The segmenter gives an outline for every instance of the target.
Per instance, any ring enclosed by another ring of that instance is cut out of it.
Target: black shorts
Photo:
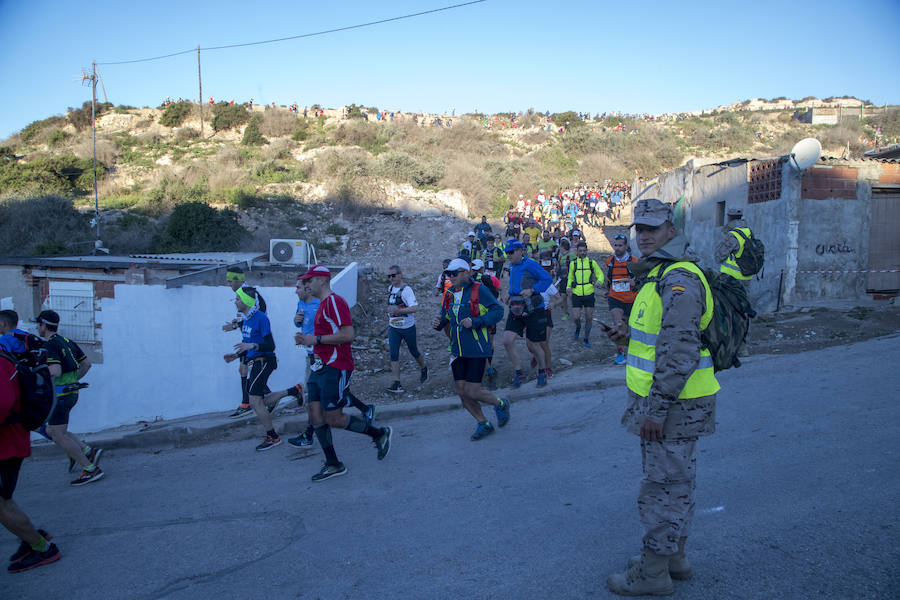
[[[571,295],[572,301],[572,308],[584,308],[589,307],[593,308],[595,305],[595,298],[594,294],[590,294],[582,296],[574,294]]]
[[[308,402],[320,402],[324,411],[340,410],[347,405],[350,381],[353,371],[347,371],[324,365],[320,370],[311,372],[307,384]]]
[[[248,380],[248,393],[249,395],[262,397],[271,392],[267,384],[270,375],[277,367],[277,361],[275,355],[260,357],[251,359]]]
[[[69,422],[69,416],[71,411],[77,403],[78,399],[78,392],[74,392],[61,395],[57,395],[55,407],[48,419],[47,424],[51,426],[58,425],[67,425]]]
[[[451,368],[454,381],[464,381],[474,383],[481,383],[486,369],[487,357],[456,357],[451,364]]]
[[[23,458],[19,457],[10,457],[12,458],[0,459],[0,497],[6,500],[10,500],[16,487],[17,481]]]
[[[547,317],[544,307],[538,309],[534,309],[524,317],[515,317],[510,314],[506,323],[505,330],[513,332],[520,337],[524,334],[529,341],[536,342],[542,342],[546,340]]]
[[[614,298],[608,296],[607,300],[609,309],[619,308],[623,311],[626,318],[630,316],[631,310],[633,303],[626,303]]]

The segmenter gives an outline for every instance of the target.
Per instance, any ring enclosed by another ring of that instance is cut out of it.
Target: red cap
[[[326,277],[330,279],[331,275],[330,270],[323,265],[319,264],[313,266],[304,274],[298,277],[298,280],[305,280],[309,279],[313,277]]]

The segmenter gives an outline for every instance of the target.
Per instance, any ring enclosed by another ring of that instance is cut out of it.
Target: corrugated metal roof
[[[37,256],[15,257],[0,257],[0,264],[51,267],[116,268],[127,268],[131,265],[150,267],[154,266],[179,267],[200,267],[206,265],[226,265],[242,263],[251,263],[256,259],[267,258],[267,255],[256,252],[210,252],[212,253],[147,254],[124,256],[105,255],[73,256]]]

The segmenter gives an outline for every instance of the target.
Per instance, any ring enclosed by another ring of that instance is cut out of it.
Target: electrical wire
[[[323,35],[381,24],[412,18],[485,2],[487,0],[473,0],[467,2],[430,10],[353,25],[310,33],[267,40],[252,42],[209,47],[205,48],[199,48],[200,51],[210,51],[274,43]],[[197,52],[198,48],[191,49],[154,57],[130,60],[97,62],[98,65],[118,65],[154,61],[186,54]]]

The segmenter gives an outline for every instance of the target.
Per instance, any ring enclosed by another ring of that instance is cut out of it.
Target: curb
[[[151,424],[147,429],[115,435],[108,431],[81,436],[92,445],[101,446],[104,450],[117,449],[143,449],[149,451],[170,448],[189,448],[218,442],[257,438],[261,436],[258,419],[252,418],[232,420],[225,417],[202,415],[187,418],[182,422],[163,422]],[[567,370],[558,375],[544,388],[539,390],[534,387],[532,381],[526,382],[527,389],[511,390],[504,388],[491,391],[509,399],[513,403],[543,397],[552,394],[592,390],[605,390],[625,385],[623,371],[613,371],[615,377],[606,372],[592,373],[596,368],[585,367],[585,373],[573,373],[566,378]],[[400,404],[380,405],[378,411],[378,420],[394,420],[440,413],[463,408],[457,396],[450,396],[438,399],[416,400]],[[298,414],[276,414],[281,432],[297,431],[307,423],[306,411]],[[61,452],[53,443],[43,442],[32,446],[32,458],[48,458],[60,456]],[[207,418],[207,423],[189,422]]]

